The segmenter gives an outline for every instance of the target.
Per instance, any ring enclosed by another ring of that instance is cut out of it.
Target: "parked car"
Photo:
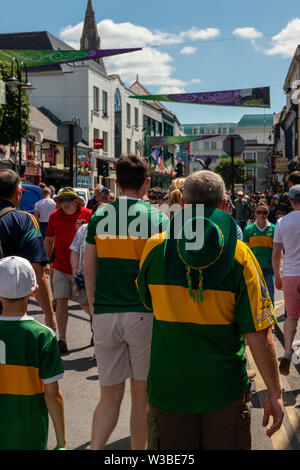
[[[90,198],[90,192],[88,188],[82,188],[78,187],[73,189],[75,190],[75,191],[78,195],[79,196],[84,199],[85,203],[85,207],[86,207],[88,202]]]
[[[34,207],[35,203],[42,199],[42,192],[39,186],[36,185],[24,184],[23,183],[22,188],[26,189],[22,196],[19,208],[20,210],[28,212],[32,214],[34,214]]]

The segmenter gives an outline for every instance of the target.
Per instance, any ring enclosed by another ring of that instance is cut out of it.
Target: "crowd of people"
[[[0,170],[0,299],[2,306],[0,321],[0,400],[0,449],[47,449],[48,412],[52,419],[57,439],[57,448],[67,448],[63,397],[57,382],[63,377],[63,356],[69,353],[67,335],[69,299],[79,303],[91,320],[91,338],[97,363],[101,394],[92,421],[91,450],[103,450],[118,421],[126,380],[130,378],[131,394],[130,436],[132,449],[167,450],[250,450],[251,381],[246,366],[245,341],[249,347],[268,392],[264,408],[263,426],[271,425],[267,431],[269,438],[281,427],[284,413],[280,376],[289,374],[293,344],[300,312],[300,172],[293,172],[288,179],[288,191],[255,193],[238,192],[236,198],[226,189],[223,179],[213,172],[204,170],[173,180],[168,190],[150,186],[149,166],[141,156],[120,157],[116,166],[117,185],[121,195],[116,198],[106,186],[98,185],[87,205],[72,187],[65,187],[57,191],[42,184],[43,199],[35,205],[34,215],[17,210],[23,193],[20,177],[11,170]],[[272,332],[275,322],[275,286],[284,292],[286,316],[284,328],[285,352],[279,367]],[[45,316],[45,327],[26,313],[30,296],[35,296]]]

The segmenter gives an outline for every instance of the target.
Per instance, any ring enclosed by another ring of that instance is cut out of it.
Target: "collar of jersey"
[[[261,229],[258,225],[257,220],[254,222],[257,228],[260,232],[264,232],[268,227],[270,227],[271,224],[268,220],[264,229]]]
[[[27,317],[21,316],[6,316],[0,315],[0,322],[1,320],[10,321],[22,321],[31,320],[35,319],[31,316],[25,316]]]

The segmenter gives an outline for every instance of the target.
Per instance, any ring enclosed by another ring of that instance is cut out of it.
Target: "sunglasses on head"
[[[265,210],[259,211],[260,210],[256,211],[256,214],[260,215],[261,214],[267,215],[268,213],[269,212]]]
[[[68,198],[62,198],[61,197],[60,202],[64,203],[67,202],[71,203],[71,202],[75,201],[75,198],[70,197]]]

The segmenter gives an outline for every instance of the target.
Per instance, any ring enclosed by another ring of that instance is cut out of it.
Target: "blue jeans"
[[[274,300],[275,282],[275,281],[273,269],[271,268],[267,268],[269,269],[262,269],[263,274],[266,282],[270,297],[274,307]]]

